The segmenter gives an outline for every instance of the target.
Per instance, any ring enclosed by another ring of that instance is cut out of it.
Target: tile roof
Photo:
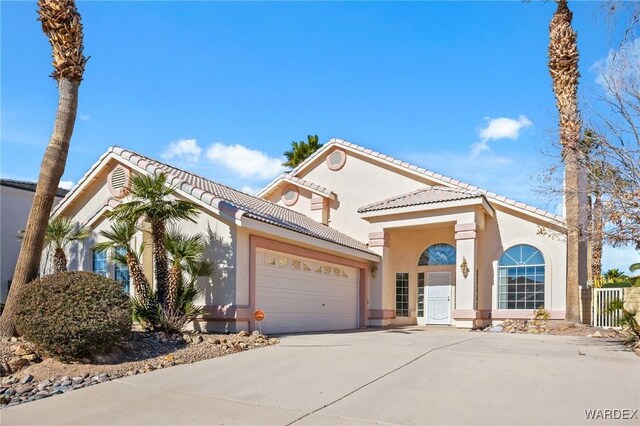
[[[357,212],[362,213],[381,210],[397,208],[453,201],[484,197],[481,193],[474,191],[470,191],[441,186],[428,186],[409,193],[396,196],[359,208]]]
[[[395,158],[338,138],[332,138],[330,141],[294,169],[289,172],[287,176],[293,176],[300,170],[324,152],[334,146],[339,146],[348,148],[379,159],[386,162],[419,174],[423,175],[441,182],[445,185],[449,184],[456,187],[473,191],[477,191],[484,195],[491,201],[496,201],[504,205],[542,216],[555,222],[564,223],[566,218],[542,209],[509,198],[464,182],[430,171],[426,169]]]
[[[322,224],[302,214],[271,202],[212,181],[197,175],[155,160],[132,151],[117,147],[111,147],[81,180],[76,187],[80,185],[103,160],[110,152],[126,163],[130,163],[145,170],[150,173],[164,172],[167,176],[167,182],[178,189],[221,211],[233,215],[237,218],[241,215],[266,223],[370,254],[374,254],[365,243],[359,241],[328,226]]]
[[[7,179],[0,179],[0,185],[17,189],[33,192],[36,190],[37,183],[33,182],[26,181],[22,181]],[[64,197],[69,191],[62,188],[58,188],[56,195],[58,197]]]
[[[317,192],[319,192],[325,196],[330,198],[335,196],[332,191],[326,188],[308,181],[304,179],[293,176],[284,176],[284,179],[294,183],[308,188]]]

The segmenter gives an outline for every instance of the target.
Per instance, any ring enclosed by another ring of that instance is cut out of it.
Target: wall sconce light
[[[466,257],[463,257],[462,263],[460,264],[460,268],[463,275],[465,279],[467,278],[470,271],[470,270],[467,263]]]
[[[376,264],[372,265],[370,271],[373,279],[374,278],[376,277],[378,268]]]

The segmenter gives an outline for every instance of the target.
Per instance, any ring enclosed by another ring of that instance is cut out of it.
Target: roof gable
[[[137,171],[155,174],[161,172],[167,174],[167,183],[173,186],[176,191],[194,199],[199,203],[211,208],[232,220],[236,219],[240,220],[243,216],[346,247],[372,254],[367,245],[349,236],[316,221],[302,214],[266,200],[242,192],[224,185],[212,181],[200,176],[155,160],[132,151],[117,147],[111,147],[92,167],[54,210],[52,215],[60,214],[73,201],[75,196],[85,184],[91,181],[91,177],[108,164],[111,159],[115,159]]]
[[[330,150],[337,147],[360,155],[372,162],[379,162],[403,172],[415,175],[422,178],[426,178],[434,182],[439,186],[475,191],[483,195],[491,202],[558,225],[562,225],[565,221],[564,217],[560,216],[539,208],[509,198],[467,183],[431,171],[427,169],[344,140],[333,138],[295,168],[284,176],[289,177],[298,175],[312,167],[315,162]],[[266,190],[277,184],[283,177],[277,178],[259,192],[258,196],[264,194]]]

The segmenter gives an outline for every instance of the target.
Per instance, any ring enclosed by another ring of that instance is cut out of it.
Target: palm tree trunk
[[[171,269],[169,275],[168,284],[168,288],[167,307],[171,312],[175,311],[176,305],[177,295],[180,282],[181,275],[181,271],[178,266],[174,265]]]
[[[54,265],[54,273],[66,272],[67,268],[67,258],[63,248],[57,247],[54,251],[54,257],[53,261]]]
[[[603,213],[601,195],[597,191],[594,195],[592,222],[592,266],[592,274],[593,280],[598,279],[602,273],[602,260],[603,238]]]
[[[148,292],[149,286],[148,282],[140,264],[139,263],[137,257],[132,253],[127,253],[127,264],[132,280],[136,297],[139,299],[142,304],[147,305],[149,296]]]
[[[7,299],[6,305],[0,318],[0,336],[9,337],[15,333],[14,316],[17,308],[16,297],[23,289],[26,284],[37,277],[49,217],[60,180],[64,172],[70,142],[74,127],[77,110],[79,81],[72,81],[64,78],[59,80],[58,88],[59,94],[58,108],[52,135],[44,156],[32,205],[29,215],[12,283],[12,287]]]
[[[557,7],[550,24],[549,69],[553,82],[553,89],[559,114],[559,133],[565,169],[565,195],[567,238],[566,321],[580,323],[579,292],[580,285],[586,281],[586,243],[584,239],[586,222],[586,183],[584,165],[579,147],[579,141],[581,130],[581,122],[578,107],[577,93],[579,74],[578,65],[579,53],[577,45],[577,35],[571,25],[572,15],[566,0],[556,0]]]
[[[152,224],[153,250],[154,261],[155,283],[158,302],[161,306],[167,306],[168,267],[168,259],[165,244],[165,224],[161,221],[157,221]]]

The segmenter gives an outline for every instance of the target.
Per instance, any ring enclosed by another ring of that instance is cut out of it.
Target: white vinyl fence
[[[592,325],[597,327],[610,328],[619,328],[619,323],[621,312],[619,311],[609,311],[609,304],[615,300],[623,300],[623,288],[593,288],[592,321]]]

